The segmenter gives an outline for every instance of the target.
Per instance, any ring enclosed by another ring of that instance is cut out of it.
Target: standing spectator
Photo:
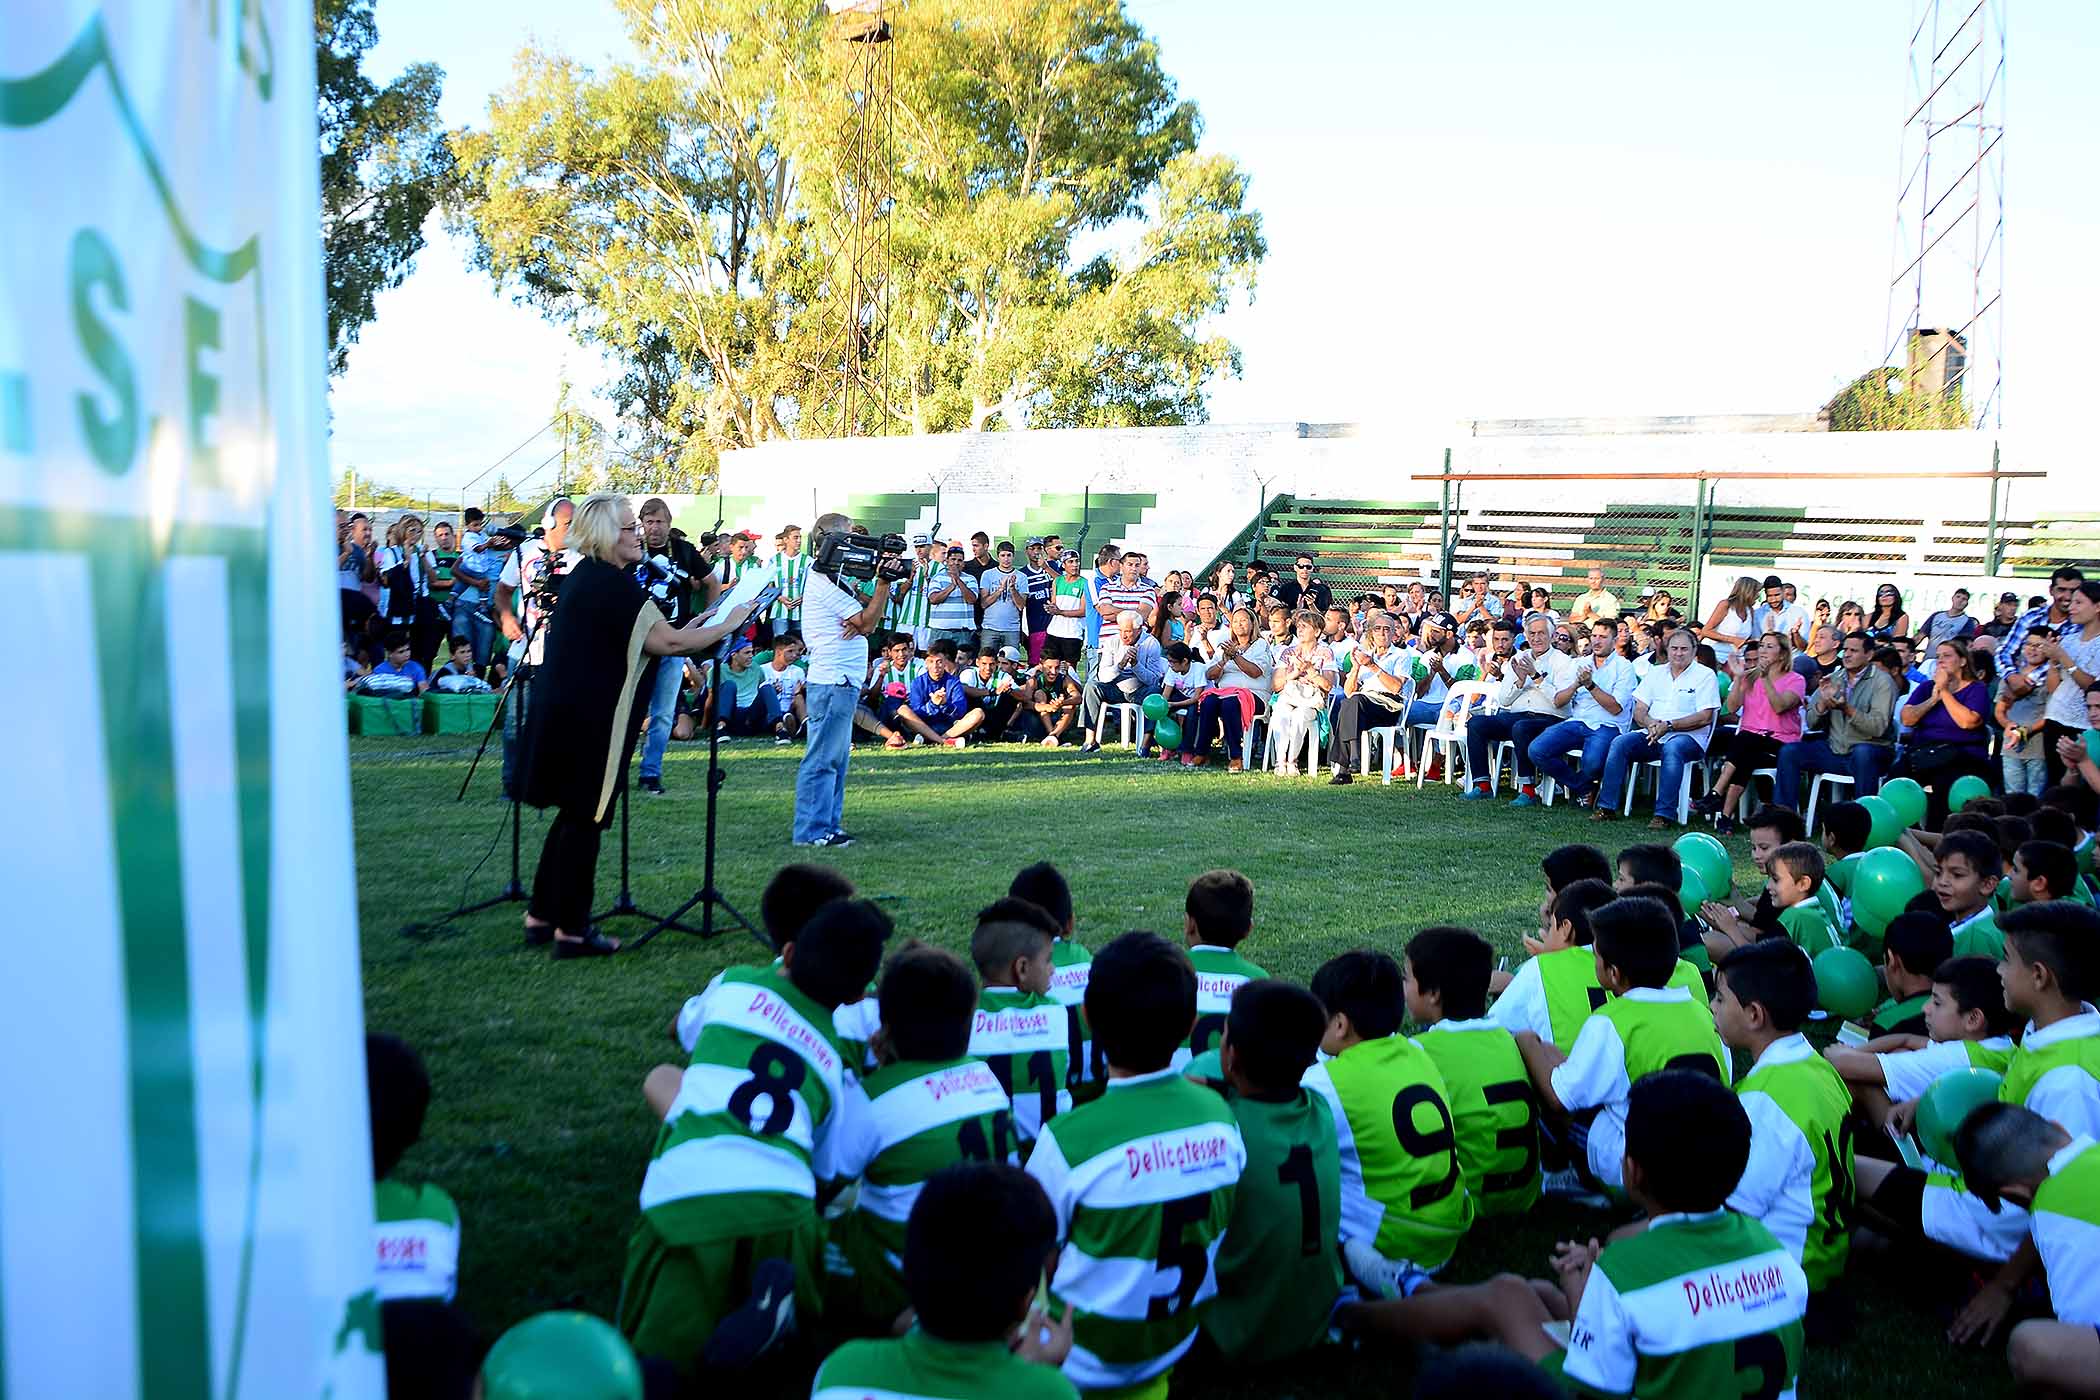
[[[1083,697],[1064,660],[1055,655],[1046,655],[1040,664],[1023,700],[1015,725],[1017,737],[1051,748],[1061,747],[1082,711]]]
[[[1818,649],[1820,637],[1835,630],[1831,602],[1827,599],[1818,599],[1814,605],[1810,624],[1807,650],[1814,652]],[[1841,634],[1833,643],[1831,650],[1834,656],[1837,641],[1841,641]]]
[[[1222,614],[1229,614],[1231,610],[1247,602],[1249,597],[1236,586],[1237,572],[1236,567],[1229,559],[1220,563],[1215,571],[1210,589]]]
[[[1756,640],[1758,630],[1755,619],[1762,593],[1755,577],[1740,576],[1728,595],[1716,604],[1705,625],[1697,629],[1697,637],[1713,644],[1717,656],[1724,659]]]
[[[1957,587],[1953,592],[1947,607],[1928,615],[1920,631],[1920,635],[1928,645],[1935,647],[1942,641],[1955,640],[1968,645],[1977,633],[1977,621],[1967,613],[1971,598],[1969,589]]]
[[[1899,714],[1909,733],[1905,751],[1894,771],[1914,778],[1928,788],[1927,828],[1937,831],[1948,813],[1948,790],[1957,777],[1971,773],[1988,778],[1989,735],[1986,726],[1991,704],[1987,687],[1976,677],[1967,647],[1951,640],[1938,646],[1935,675],[1918,685]]]
[[[1794,668],[1810,689],[1821,684],[1824,678],[1838,668],[1842,637],[1829,622],[1827,616],[1828,603],[1819,603],[1818,607],[1824,610],[1825,616],[1810,628],[1810,649],[1794,658]]]
[[[981,570],[976,584],[981,618],[977,642],[980,653],[995,653],[1002,648],[1019,648],[1024,641],[1027,597],[1024,581],[1015,567],[1015,551],[1011,541],[1001,541],[996,552],[996,562]]]
[[[432,545],[430,553],[432,568],[429,590],[441,620],[449,622],[454,581],[453,570],[461,555],[452,525],[444,520],[432,525]]]
[[[2065,767],[2057,746],[2066,738],[2077,740],[2086,728],[2085,689],[2100,679],[2100,582],[2081,581],[2073,588],[2066,602],[2069,622],[2052,637],[2044,634],[2043,653],[2056,669],[2044,711],[2044,751],[2051,786],[2063,782]]]
[[[1081,575],[1080,558],[1076,550],[1065,549],[1059,559],[1060,573],[1051,581],[1046,632],[1041,651],[1042,658],[1059,660],[1068,668],[1080,664],[1084,654],[1088,620],[1092,615],[1089,584]]]
[[[2018,594],[2011,592],[2002,592],[1995,603],[1992,619],[1978,627],[1978,638],[1991,638],[1994,644],[2002,643],[2012,631],[2018,620],[2020,608],[2020,599]]]
[[[477,674],[485,674],[491,659],[496,626],[489,609],[490,590],[504,568],[507,541],[494,540],[477,528],[484,518],[479,510],[469,510],[466,515],[469,528],[460,539],[461,553],[453,569],[452,611],[449,628],[452,638],[467,640],[472,648],[473,664]]]
[[[928,595],[943,566],[932,559],[932,538],[925,533],[912,536],[914,560],[909,578],[895,586],[884,620],[885,630],[893,634],[901,633],[910,636],[915,650],[922,651],[931,641]]]
[[[388,545],[380,550],[375,563],[382,587],[381,615],[389,626],[410,632],[412,646],[420,651],[426,633],[435,633],[435,611],[429,594],[434,566],[431,550],[423,541],[424,526],[420,517],[411,514],[401,517],[388,531]]]
[[[1757,768],[1775,767],[1781,747],[1800,740],[1807,683],[1793,668],[1787,640],[1778,630],[1766,630],[1753,659],[1740,657],[1729,665],[1732,683],[1725,707],[1727,713],[1740,714],[1739,725],[1728,746],[1724,762],[1706,795],[1693,805],[1696,812],[1717,816],[1717,831],[1730,835],[1737,829],[1734,814],[1743,790]]]
[[[525,539],[507,558],[493,592],[493,607],[501,632],[511,642],[507,665],[513,678],[509,700],[504,706],[502,788],[506,800],[513,796],[518,754],[522,751],[520,723],[529,709],[532,679],[544,653],[547,591],[553,579],[563,577],[584,558],[565,544],[576,506],[568,497],[557,497],[546,509],[544,534],[538,539]]]
[[[1053,557],[1046,562],[1046,543],[1042,537],[1030,537],[1025,546],[1026,566],[1022,573],[1026,602],[1024,622],[1027,633],[1026,663],[1032,667],[1041,661],[1050,621],[1050,605],[1056,561]]]
[[[1395,642],[1395,622],[1389,614],[1373,613],[1361,643],[1354,649],[1343,687],[1345,694],[1332,723],[1328,754],[1332,770],[1330,784],[1350,784],[1359,761],[1358,746],[1365,731],[1403,723],[1402,708],[1410,663],[1409,653]],[[1393,766],[1398,754],[1387,754],[1388,766]]]
[[[1553,698],[1569,717],[1539,733],[1530,743],[1528,752],[1535,773],[1554,780],[1578,805],[1586,803],[1603,774],[1611,745],[1630,725],[1637,682],[1632,662],[1616,652],[1617,623],[1602,619],[1590,628],[1588,656],[1575,663],[1570,683]],[[1566,756],[1572,751],[1580,751],[1580,773],[1568,766]]]
[[[1095,606],[1105,625],[1117,623],[1124,612],[1138,613],[1142,629],[1150,630],[1159,615],[1159,593],[1157,587],[1147,582],[1142,575],[1143,556],[1134,552],[1124,554],[1119,561],[1119,577],[1097,590]]]
[[[1103,626],[1114,627],[1113,613],[1104,616],[1101,610],[1100,593],[1121,578],[1121,553],[1113,544],[1107,544],[1096,552],[1094,572],[1086,577],[1088,585],[1084,637],[1086,647],[1085,672],[1090,675],[1094,651],[1098,647]]]
[[[753,531],[741,530],[728,537],[728,553],[714,566],[714,576],[724,587],[733,587],[754,564],[753,549],[759,537]]]
[[[1908,617],[1900,591],[1893,584],[1885,583],[1877,587],[1874,607],[1867,619],[1864,629],[1872,640],[1880,642],[1907,637],[1910,630]]]
[[[1650,670],[1635,692],[1634,730],[1614,740],[1607,755],[1604,779],[1591,820],[1608,820],[1618,816],[1617,809],[1636,764],[1660,759],[1655,815],[1648,826],[1661,830],[1674,824],[1686,765],[1704,755],[1720,700],[1716,673],[1696,661],[1697,638],[1690,629],[1680,628],[1667,636],[1667,664]]]
[[[1605,573],[1601,566],[1592,563],[1586,574],[1587,589],[1572,602],[1567,619],[1569,623],[1585,627],[1597,621],[1616,621],[1620,611],[1620,605],[1615,595],[1605,588]]]
[[[1229,637],[1230,633],[1221,613],[1221,601],[1206,591],[1196,599],[1196,617],[1189,630],[1187,640],[1197,661],[1206,667],[1214,658],[1218,643]]]
[[[1161,593],[1156,618],[1151,630],[1163,647],[1170,643],[1186,641],[1188,622],[1182,611],[1181,605],[1182,595],[1169,587]]]
[[[2029,688],[2026,681],[2011,674],[2017,671],[2027,633],[2038,629],[2053,635],[2070,621],[2070,599],[2085,581],[2082,571],[2072,566],[2062,566],[2051,574],[2049,601],[2020,614],[2006,633],[1996,652],[1996,668],[2016,700],[2026,694]],[[2005,603],[2001,600],[2000,613],[2005,612]]]
[[[1492,712],[1472,715],[1466,727],[1466,745],[1472,785],[1461,797],[1485,801],[1494,795],[1487,778],[1492,748],[1506,739],[1512,743],[1512,766],[1518,805],[1536,805],[1538,801],[1530,749],[1534,741],[1566,716],[1567,701],[1560,698],[1573,684],[1580,668],[1573,658],[1553,648],[1550,624],[1544,615],[1535,613],[1524,621],[1525,648],[1510,655],[1505,650],[1514,629],[1506,620],[1495,628],[1495,655],[1487,664]]]
[[[1674,611],[1674,597],[1668,590],[1656,589],[1648,597],[1644,611],[1647,619],[1652,622],[1660,622],[1666,620]]]
[[[983,592],[975,586],[985,572],[996,565],[990,546],[990,536],[980,529],[970,536],[971,555],[963,570],[971,579],[974,591]]]
[[[1241,740],[1243,729],[1259,713],[1272,685],[1274,656],[1267,642],[1256,635],[1253,613],[1244,607],[1233,610],[1229,620],[1229,636],[1219,645],[1214,659],[1204,670],[1208,684],[1199,697],[1195,725],[1184,725],[1183,763],[1200,767],[1208,762],[1208,751],[1213,733],[1221,733],[1226,750],[1228,772],[1242,771]]]
[[[1531,588],[1521,615],[1527,618],[1534,615],[1542,616],[1557,629],[1561,621],[1561,615],[1551,607],[1552,595],[1550,588],[1542,585]],[[1512,593],[1513,599],[1524,595],[1520,588]]]
[[[1781,747],[1776,766],[1775,805],[1799,807],[1803,774],[1838,773],[1854,778],[1854,799],[1875,793],[1893,760],[1895,686],[1890,676],[1872,662],[1872,644],[1862,630],[1847,635],[1840,650],[1840,668],[1827,676],[1806,702],[1805,726],[1827,720],[1827,729]]]
[[[977,593],[960,544],[953,544],[946,550],[942,571],[933,577],[928,595],[931,641],[927,648],[929,655],[933,645],[945,640],[955,649],[975,645],[977,634]]]
[[[768,640],[775,636],[800,632],[801,604],[809,560],[803,549],[803,530],[798,524],[786,524],[776,535],[771,563],[773,582],[780,592],[764,626]]]
[[[372,555],[372,532],[369,517],[360,512],[350,515],[338,525],[338,557],[337,566],[344,632],[361,635],[368,631],[376,607],[366,585],[376,581]]]
[[[2053,664],[2048,658],[2049,634],[2038,629],[2029,632],[2023,646],[2022,663],[2003,678],[2021,677],[2022,685],[2017,691],[2009,684],[2002,684],[1994,706],[1994,718],[2003,731],[2002,768],[2005,794],[2026,793],[2039,797],[2049,783],[2043,720],[2045,707],[2057,685]]]
[[[1276,586],[1274,596],[1292,611],[1307,610],[1322,614],[1332,601],[1332,594],[1329,586],[1314,574],[1315,561],[1311,553],[1300,553],[1294,560],[1293,575]]]
[[[1338,674],[1333,650],[1321,640],[1321,615],[1309,610],[1300,610],[1293,619],[1294,640],[1279,651],[1273,673],[1274,704],[1271,722],[1271,738],[1278,758],[1277,771],[1286,777],[1298,774],[1294,754],[1306,745],[1307,736],[1316,731],[1319,716],[1324,712]]]
[[[1807,613],[1798,602],[1788,597],[1788,588],[1777,575],[1769,575],[1763,582],[1763,601],[1753,614],[1753,625],[1757,639],[1767,632],[1777,632],[1787,644],[1789,653],[1808,650],[1810,625]],[[1754,647],[1746,646],[1742,649],[1746,660],[1754,660]]]
[[[682,535],[672,531],[672,512],[661,496],[645,500],[638,517],[642,532],[643,561],[633,569],[636,582],[650,595],[658,610],[675,626],[682,627],[716,598],[722,585],[708,574],[709,560]],[[642,743],[638,786],[646,795],[663,795],[661,779],[664,755],[675,720],[686,666],[667,662],[656,667],[652,690],[647,699],[646,731]],[[688,576],[682,580],[651,562],[660,556]],[[699,579],[704,595],[695,600],[693,580]]]
[[[1158,692],[1165,668],[1159,642],[1145,629],[1143,616],[1133,608],[1118,616],[1116,636],[1103,640],[1095,672],[1085,689],[1083,721],[1086,733],[1080,753],[1098,752],[1106,705],[1113,703],[1141,704],[1145,697]],[[1125,555],[1125,572],[1135,574],[1135,567]]]

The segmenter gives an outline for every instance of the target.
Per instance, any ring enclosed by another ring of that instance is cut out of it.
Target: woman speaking
[[[710,625],[671,625],[633,575],[643,556],[640,528],[625,496],[599,493],[580,502],[570,528],[567,544],[585,557],[566,576],[547,626],[545,651],[529,713],[524,800],[535,807],[556,809],[539,860],[526,919],[528,941],[551,939],[556,959],[616,953],[620,944],[589,923],[600,839],[638,736],[636,697],[647,694],[657,658],[681,658],[705,651],[742,626],[752,609],[745,605]]]

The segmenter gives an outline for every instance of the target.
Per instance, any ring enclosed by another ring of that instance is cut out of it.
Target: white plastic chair
[[[1257,694],[1258,703],[1252,717],[1244,727],[1241,759],[1243,771],[1253,771],[1255,767],[1255,727],[1260,726],[1265,739],[1268,731],[1269,714],[1273,704],[1273,698],[1268,693]]]
[[[1465,727],[1474,712],[1488,713],[1489,684],[1479,681],[1465,681],[1450,686],[1440,705],[1437,725],[1426,729],[1416,771],[1418,792],[1423,787],[1432,747],[1441,745],[1447,786],[1457,784],[1459,767],[1465,763]],[[1465,780],[1470,784],[1472,778],[1469,771]]]
[[[1264,724],[1265,736],[1262,763],[1264,770],[1274,772],[1281,763],[1295,762],[1295,754],[1279,754],[1274,723],[1270,722]],[[1316,718],[1304,731],[1304,753],[1308,776],[1319,778],[1321,769],[1319,759],[1320,747],[1318,722]]]
[[[1753,817],[1758,807],[1758,796],[1757,783],[1760,778],[1772,783],[1774,796],[1773,801],[1777,802],[1776,781],[1776,768],[1767,767],[1752,770],[1743,781],[1743,789],[1738,805],[1738,819],[1746,821]],[[1706,782],[1710,792],[1712,779],[1710,774]]]
[[[1411,753],[1405,716],[1411,704],[1415,686],[1411,677],[1402,687],[1395,723],[1362,731],[1359,746],[1360,756],[1359,777],[1369,777],[1374,747],[1382,752],[1383,761],[1381,770],[1384,784],[1391,785],[1394,771],[1410,759]]]
[[[1695,774],[1705,783],[1711,780],[1703,762],[1694,759],[1684,765],[1680,796],[1676,808],[1676,822],[1681,825],[1688,823],[1692,796],[1692,780]],[[1642,761],[1628,774],[1621,815],[1630,816],[1640,775],[1652,769],[1656,784],[1660,781],[1661,759]],[[1718,727],[1719,719],[1718,714],[1707,732],[1707,746],[1710,751],[1713,736]]]
[[[1856,780],[1849,775],[1825,772],[1815,775],[1811,784],[1809,801],[1804,816],[1804,821],[1811,838],[1817,829],[1815,825],[1816,814],[1825,785],[1852,787],[1856,790]]]
[[[1141,704],[1126,701],[1104,705],[1104,715],[1110,711],[1117,712],[1119,720],[1120,741],[1125,747],[1135,745],[1139,756],[1144,756],[1148,747],[1150,721],[1143,713]]]

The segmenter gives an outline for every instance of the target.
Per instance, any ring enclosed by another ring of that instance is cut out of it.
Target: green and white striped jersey
[[[1050,996],[1022,992],[1013,987],[984,987],[973,1021],[969,1052],[984,1062],[1011,1100],[1012,1127],[1020,1142],[1034,1142],[1045,1124],[1073,1106],[1068,1082],[1071,1011]]]
[[[1068,1303],[1074,1307],[1075,1341],[1063,1372],[1084,1391],[1136,1385],[1165,1374],[1193,1342],[1200,1306],[1217,1293],[1214,1263],[1247,1158],[1239,1127],[1223,1098],[1168,1069],[1109,1082],[1102,1098],[1061,1116],[1045,1129],[1026,1168],[1045,1188],[1056,1212],[1063,1249],[1051,1288],[1050,1316],[1062,1317]]]
[[[2045,1269],[2053,1309],[2062,1322],[2085,1326],[2100,1326],[2100,1154],[2093,1138],[2075,1134],[2072,1141],[2050,1159],[2047,1178],[2035,1192],[2030,1218],[2031,1232]]]
[[[1751,1154],[1728,1207],[1763,1223],[1803,1267],[1811,1289],[1820,1290],[1843,1275],[1849,1252],[1849,1223],[1855,1204],[1852,1097],[1840,1074],[1797,1033],[1769,1044],[1736,1088],[1752,1128]]]
[[[732,967],[719,976],[690,1012],[693,1052],[677,1096],[663,1123],[640,1193],[640,1206],[664,1241],[674,1245],[707,1243],[796,1228],[813,1216],[817,1182],[840,1176],[833,1158],[839,1105],[850,1063],[833,1027],[833,1013],[804,995],[778,966]],[[682,1040],[689,1017],[681,1015]]]
[[[1536,1203],[1541,1189],[1537,1100],[1512,1033],[1496,1022],[1484,1019],[1438,1021],[1414,1039],[1434,1060],[1445,1084],[1466,1184],[1480,1216],[1523,1213]]]
[[[1773,1400],[1793,1400],[1801,1357],[1808,1288],[1802,1269],[1764,1226],[1731,1211],[1657,1216],[1645,1231],[1608,1245],[1597,1259],[1584,1288],[1562,1364],[1563,1377],[1578,1394],[1630,1395],[1645,1400],[1707,1400],[1711,1397],[1755,1394]]]
[[[792,627],[799,624],[801,615],[800,600],[804,590],[804,582],[811,558],[805,553],[787,554],[776,552],[770,560],[773,581],[780,591],[780,600],[771,605],[770,618],[776,626],[784,623]],[[783,600],[790,598],[797,600],[795,608],[789,609]]]
[[[1196,945],[1187,950],[1197,982],[1197,1014],[1188,1043],[1175,1054],[1175,1068],[1182,1068],[1196,1054],[1215,1048],[1222,1036],[1233,995],[1245,982],[1267,978],[1265,970],[1240,956],[1234,949],[1211,945]]]
[[[1028,1362],[1013,1354],[1003,1340],[969,1343],[944,1342],[916,1328],[901,1339],[847,1342],[827,1358],[815,1377],[811,1400],[974,1400],[991,1395],[1006,1400],[1077,1400],[1078,1392],[1060,1370]]]
[[[1466,1186],[1445,1084],[1430,1054],[1405,1037],[1394,1035],[1360,1042],[1309,1068],[1302,1082],[1326,1102],[1335,1123],[1341,1171],[1341,1239],[1367,1241],[1383,1257],[1433,1272],[1447,1263],[1474,1217],[1474,1204]]]
[[[856,1283],[862,1312],[887,1321],[908,1304],[901,1273],[906,1222],[926,1180],[940,1169],[960,1162],[995,1160],[1017,1165],[1005,1091],[988,1068],[973,1057],[938,1063],[908,1062],[893,1064],[846,1084],[832,1154],[840,1179],[862,1179],[853,1209],[831,1225],[831,1240]]]
[[[908,583],[900,589],[894,589],[887,607],[885,623],[888,630],[905,631],[923,628],[927,625],[929,607],[928,596],[934,575],[941,570],[932,561],[915,564]]]
[[[1084,995],[1091,973],[1091,952],[1074,940],[1058,938],[1052,944],[1053,971],[1049,995],[1068,1009],[1068,1085],[1075,1086],[1083,1081],[1104,1076],[1106,1067],[1094,1064],[1092,1044],[1083,1009]]]
[[[460,1219],[456,1204],[444,1190],[432,1184],[413,1185],[388,1178],[375,1184],[376,1291],[381,1301],[420,1298],[452,1299],[456,1292],[460,1245]]]

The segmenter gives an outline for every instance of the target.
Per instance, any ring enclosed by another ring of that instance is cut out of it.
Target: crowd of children
[[[1765,808],[1751,834],[1766,886],[1749,906],[1679,907],[1679,855],[1668,847],[1560,847],[1544,858],[1538,935],[1513,973],[1472,929],[1424,927],[1394,953],[1367,946],[1330,957],[1303,986],[1270,976],[1241,952],[1256,926],[1254,885],[1236,871],[1208,871],[1189,884],[1180,939],[1130,931],[1089,952],[1074,938],[1071,891],[1053,866],[1030,866],[979,913],[964,956],[894,936],[889,918],[829,866],[788,866],[766,889],[761,917],[776,960],[727,970],[672,1018],[682,1061],[651,1070],[642,1089],[657,1128],[629,1240],[617,1321],[655,1395],[717,1385],[781,1348],[834,1346],[814,1377],[817,1397],[1142,1396],[1286,1358],[1333,1341],[1468,1344],[1435,1374],[1495,1375],[1494,1392],[1680,1396],[1793,1393],[1805,1348],[1847,1338],[1857,1302],[1846,1280],[1857,1230],[1916,1256],[1919,1287],[1938,1290],[1957,1342],[2008,1334],[2015,1376],[2073,1394],[2100,1387],[2100,1011],[2100,917],[2079,867],[2092,816],[2061,795],[2021,815],[1974,803],[1934,839],[1902,838],[1931,883],[1880,935],[1883,1001],[1860,1036],[1829,1036],[1813,956],[1853,937],[1833,873],[1866,841],[1850,803],[1831,809],[1816,846],[1790,810]],[[420,1129],[429,1087],[412,1049],[379,1035],[368,1046],[390,1367],[457,1345],[429,1317],[454,1291],[460,1214],[440,1189],[396,1181],[393,1169]],[[1509,1274],[1466,1285],[1442,1277],[1467,1234],[1532,1210],[1543,1193],[1611,1213],[1614,1229],[1561,1244],[1536,1280]],[[1989,1071],[1996,1091],[1938,1138],[1923,1131],[1942,1082]]]

